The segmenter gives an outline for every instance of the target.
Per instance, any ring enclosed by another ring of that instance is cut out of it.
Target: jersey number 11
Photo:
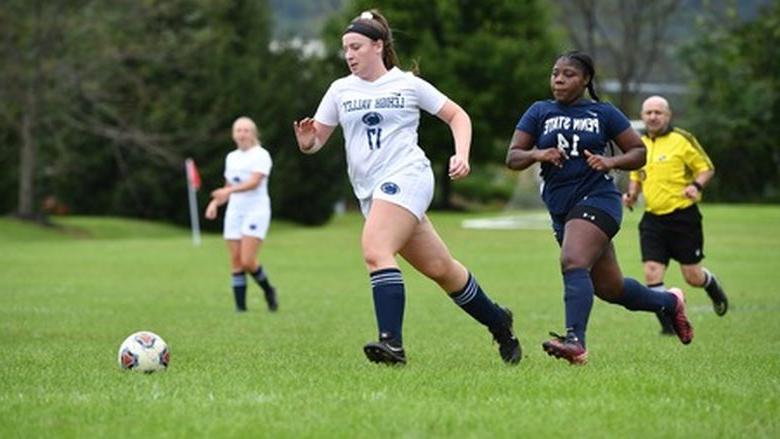
[[[381,148],[381,136],[382,128],[367,128],[367,132],[368,144],[370,150],[375,150]]]

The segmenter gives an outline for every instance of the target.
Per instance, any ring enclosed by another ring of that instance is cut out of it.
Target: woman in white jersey
[[[512,331],[512,313],[489,299],[470,272],[451,255],[425,214],[433,196],[434,178],[429,161],[417,143],[420,108],[435,115],[451,126],[456,152],[450,159],[449,177],[455,180],[469,175],[469,154],[471,139],[471,122],[466,112],[426,81],[398,68],[390,27],[382,15],[373,10],[364,12],[350,23],[342,37],[344,56],[352,74],[333,82],[323,98],[314,117],[293,122],[300,151],[309,154],[317,152],[327,141],[337,125],[341,125],[344,135],[349,177],[366,219],[362,234],[362,247],[364,260],[370,275],[379,336],[378,341],[365,344],[364,353],[370,361],[387,364],[403,364],[407,361],[402,345],[402,329],[405,298],[404,284],[395,255],[399,254],[420,272],[439,284],[462,309],[488,328],[499,345],[499,352],[505,363],[514,364],[521,360],[520,344]]]
[[[247,117],[240,117],[233,123],[232,136],[237,148],[226,155],[224,175],[226,185],[211,192],[212,198],[205,211],[205,217],[212,220],[216,218],[219,205],[229,203],[225,214],[223,235],[229,251],[232,274],[232,284],[236,307],[239,312],[246,311],[246,289],[247,285],[245,273],[249,273],[263,290],[268,308],[272,312],[277,310],[278,306],[275,288],[271,285],[257,258],[269,226],[271,215],[270,199],[268,193],[268,179],[272,165],[271,158],[267,150],[262,147],[258,138],[258,131],[254,122]]]

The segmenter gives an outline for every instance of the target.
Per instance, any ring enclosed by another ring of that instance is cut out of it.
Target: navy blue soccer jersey
[[[537,101],[525,112],[516,126],[518,130],[525,132],[533,138],[538,149],[559,148],[568,156],[562,168],[547,162],[541,163],[541,175],[543,179],[542,197],[550,213],[554,215],[566,214],[575,204],[589,196],[620,194],[609,173],[595,170],[586,163],[585,149],[596,155],[605,155],[609,141],[631,126],[627,117],[611,104],[582,99],[571,105],[564,105],[553,100]]]

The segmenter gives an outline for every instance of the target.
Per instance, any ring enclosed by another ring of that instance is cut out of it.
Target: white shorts
[[[420,220],[422,220],[433,198],[434,188],[434,175],[429,164],[425,163],[417,163],[382,180],[373,191],[371,197],[359,200],[364,217],[368,216],[373,200],[379,199],[387,201],[400,206],[408,210]]]
[[[269,211],[260,211],[256,210],[252,211],[244,212],[228,209],[225,215],[224,222],[223,237],[227,240],[239,240],[244,236],[249,236],[261,239],[265,239],[269,226],[271,216]]]

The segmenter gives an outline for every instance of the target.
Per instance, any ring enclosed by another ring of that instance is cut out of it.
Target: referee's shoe
[[[712,273],[706,272],[710,277],[710,283],[704,288],[713,304],[714,311],[718,316],[722,316],[727,313],[729,304],[728,299],[716,277]]]

